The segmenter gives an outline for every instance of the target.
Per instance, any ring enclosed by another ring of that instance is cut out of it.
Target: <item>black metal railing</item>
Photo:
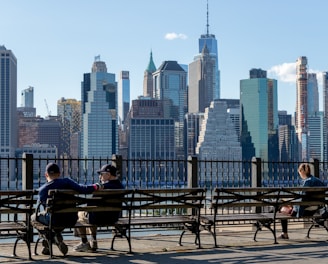
[[[59,164],[63,176],[70,177],[78,182],[83,184],[97,182],[98,178],[97,170],[103,165],[110,162],[114,163],[118,167],[119,176],[127,188],[172,188],[195,187],[205,187],[209,190],[219,187],[281,186],[290,187],[299,185],[299,179],[297,171],[300,162],[267,162],[255,157],[249,161],[209,160],[199,160],[196,156],[190,157],[186,160],[166,160],[150,159],[146,160],[138,159],[123,159],[122,156],[116,155],[104,158],[66,158],[52,159],[37,157],[30,154],[24,154],[22,158],[0,157],[0,185],[2,190],[9,189],[34,189],[39,187],[45,182],[44,171],[47,163],[51,162],[55,162]],[[327,185],[328,181],[328,163],[311,159],[309,162],[312,168],[312,174],[321,178]]]

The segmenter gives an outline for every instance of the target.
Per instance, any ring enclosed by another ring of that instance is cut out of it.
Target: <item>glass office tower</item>
[[[154,92],[155,98],[163,100],[164,104],[164,115],[169,118],[173,118],[175,123],[175,142],[177,157],[178,158],[184,159],[184,119],[185,115],[188,111],[187,102],[187,74],[185,70],[175,61],[164,61],[157,71],[153,73],[154,83]]]
[[[117,111],[117,84],[115,80],[115,74],[109,73],[108,74],[105,62],[101,61],[99,56],[97,56],[93,64],[91,73],[85,73],[82,85],[81,105],[82,111],[81,154],[82,157],[111,157],[112,155],[117,153],[118,145]]]
[[[277,81],[273,79],[263,78],[263,72],[261,69],[257,69],[259,75],[251,75],[252,78],[243,80],[240,81],[240,97],[241,119],[241,141],[243,149],[243,160],[250,160],[254,155],[266,161],[275,161],[279,159],[278,138],[278,120]],[[250,71],[254,74],[254,68]]]

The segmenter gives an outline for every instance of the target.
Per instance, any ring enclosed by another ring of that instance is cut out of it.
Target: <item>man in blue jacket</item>
[[[60,178],[60,171],[59,166],[55,163],[49,163],[46,167],[45,171],[46,183],[41,186],[38,191],[38,205],[41,204],[45,210],[36,214],[31,215],[31,221],[37,221],[43,224],[48,225],[50,220],[49,215],[46,211],[46,202],[48,198],[48,191],[52,189],[68,189],[76,191],[83,194],[89,194],[100,188],[100,184],[81,185],[69,178]],[[57,216],[59,217],[54,216],[52,220],[54,225],[63,226],[69,225],[70,226],[75,224],[77,220],[77,213],[68,214]],[[55,243],[64,256],[68,253],[68,249],[67,245],[63,242],[63,238],[61,233],[64,229],[57,229],[53,230],[55,234],[54,237]],[[42,242],[43,247],[42,254],[46,255],[50,254],[48,242],[44,240]]]

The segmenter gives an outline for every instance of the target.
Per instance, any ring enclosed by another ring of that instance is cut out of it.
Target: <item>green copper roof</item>
[[[146,71],[152,73],[156,71],[156,67],[153,61],[152,52],[150,54],[150,59],[147,69],[146,67]]]

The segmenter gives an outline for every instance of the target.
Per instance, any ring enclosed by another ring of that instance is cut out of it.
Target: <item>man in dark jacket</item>
[[[42,206],[45,210],[31,216],[31,221],[37,221],[45,225],[49,225],[50,218],[48,213],[46,213],[46,202],[48,198],[48,191],[51,189],[68,189],[76,191],[83,194],[89,194],[100,188],[99,184],[84,185],[76,183],[76,182],[69,178],[60,178],[60,171],[59,166],[55,163],[50,163],[46,166],[45,175],[47,182],[39,188],[38,196],[38,206]],[[77,220],[77,213],[68,214],[57,216],[53,216],[52,221],[52,225],[63,226],[71,226],[75,224]],[[63,238],[61,233],[64,229],[54,229],[54,236],[55,242],[61,252],[66,255],[68,251],[67,245],[63,242]],[[42,243],[43,247],[42,254],[50,255],[48,242],[44,240]]]
[[[81,237],[81,242],[74,247],[74,251],[82,252],[89,251],[95,252],[98,248],[97,239],[97,227],[86,228],[86,227],[75,228],[75,236]],[[117,211],[108,211],[104,212],[89,212],[91,213],[83,212],[79,212],[79,221],[84,222],[91,224],[98,225],[109,225],[115,223],[119,217],[121,212]],[[103,165],[98,171],[100,183],[102,185],[102,189],[124,189],[124,187],[120,181],[117,176],[117,171],[116,167],[110,164]],[[88,243],[87,234],[91,234],[91,239]]]

